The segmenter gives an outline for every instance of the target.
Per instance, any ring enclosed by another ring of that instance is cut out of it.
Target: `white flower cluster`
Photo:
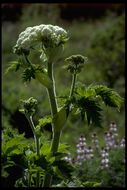
[[[89,146],[90,147],[86,147],[86,138],[82,136],[79,138],[79,141],[77,145],[76,144],[77,148],[77,154],[76,163],[80,165],[81,165],[83,161],[93,158],[93,149]]]
[[[107,149],[110,149],[114,147],[116,143],[115,140],[115,138],[112,132],[105,132],[105,137],[106,145]]]
[[[107,132],[105,132],[105,137],[106,145],[107,149],[116,148],[118,145],[118,138],[117,125],[116,126],[115,122],[112,122],[110,125],[109,131]]]
[[[33,47],[39,43],[41,43],[41,47],[44,48],[53,47],[51,48],[57,47],[62,44],[63,44],[68,40],[68,36],[66,31],[62,28],[57,26],[50,25],[46,25],[42,24],[43,25],[40,25],[32,27],[28,27],[24,30],[26,31],[21,32],[18,39],[15,47],[14,48],[14,52],[20,54],[20,50],[28,50],[28,51]]]
[[[101,162],[101,167],[102,169],[110,167],[109,166],[109,157],[108,159],[109,155],[109,154],[106,148],[102,148],[101,152],[100,150],[102,159]]]
[[[110,129],[108,130],[114,134],[114,136],[118,136],[117,130],[117,126],[115,122],[112,122],[110,125]]]

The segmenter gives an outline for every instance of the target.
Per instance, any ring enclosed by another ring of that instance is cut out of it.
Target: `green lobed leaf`
[[[111,107],[115,107],[119,109],[117,110],[120,110],[120,107],[123,101],[123,100],[119,94],[115,91],[113,89],[106,87],[108,86],[100,85],[96,85],[94,88],[96,92],[97,95],[101,96],[102,99],[106,106],[107,105]]]
[[[17,149],[22,150],[26,145],[26,141],[24,139],[24,135],[17,135],[19,136],[12,138],[14,139],[11,139],[6,142],[3,141],[2,145],[2,149],[3,153],[9,154],[14,152],[12,151],[17,151]]]
[[[102,111],[102,110],[97,100],[92,98],[87,98],[83,97],[85,98],[80,98],[78,101],[78,105],[81,109],[81,113],[82,119],[84,119],[85,115],[88,123],[88,125],[92,124],[96,126],[99,126],[100,128],[101,124],[102,116],[100,112]]]
[[[44,118],[39,119],[39,124],[35,127],[43,127],[47,124],[51,123],[52,122],[52,118],[49,114],[49,116],[45,116]]]
[[[81,86],[76,88],[75,93],[80,96],[83,97],[87,97],[85,98],[90,97],[94,97],[96,94],[95,90],[92,85],[91,85],[87,87],[85,86]]]
[[[64,153],[68,153],[68,151],[69,145],[61,143],[60,143],[58,148],[58,152]]]
[[[50,153],[51,144],[49,143],[45,143],[45,145],[44,143],[40,149],[41,154],[45,155],[49,155]]]
[[[107,105],[111,107],[114,107],[120,110],[120,107],[123,100],[118,93],[114,91],[114,90],[103,85],[91,85],[87,87],[83,86],[78,86],[75,91],[75,102],[74,102],[71,104],[77,105],[77,109],[81,114],[82,119],[86,118],[88,125],[92,124],[96,126],[101,126],[102,115],[101,114],[102,109],[100,105],[101,102],[103,102]]]
[[[31,67],[29,67],[25,69],[22,74],[22,78],[23,82],[25,82],[29,81],[30,82],[32,78],[35,79],[35,70]]]

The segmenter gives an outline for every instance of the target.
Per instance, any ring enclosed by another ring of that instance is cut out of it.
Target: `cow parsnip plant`
[[[51,109],[51,116],[47,116],[39,120],[39,124],[35,127],[33,120],[33,116],[36,112],[37,100],[31,97],[27,100],[22,100],[22,106],[23,106],[21,110],[25,115],[29,122],[33,132],[35,141],[36,149],[36,160],[33,161],[33,168],[35,165],[35,163],[40,163],[36,169],[36,182],[35,186],[52,187],[52,178],[55,172],[59,176],[64,178],[65,177],[60,170],[61,167],[65,165],[69,173],[71,170],[71,166],[62,159],[63,155],[59,152],[60,144],[60,138],[62,129],[65,124],[69,114],[71,113],[80,114],[83,120],[86,119],[89,125],[101,126],[101,121],[102,117],[101,113],[102,109],[101,104],[105,104],[109,106],[114,107],[120,110],[120,106],[123,100],[118,93],[104,85],[91,85],[87,87],[83,85],[76,85],[77,77],[80,72],[87,62],[87,58],[82,55],[73,55],[65,59],[65,68],[72,76],[72,84],[70,88],[70,93],[67,98],[63,97],[64,102],[61,108],[57,103],[53,67],[58,58],[64,49],[64,45],[69,39],[67,31],[60,27],[59,26],[47,25],[42,24],[42,25],[31,27],[26,28],[25,31],[21,32],[14,48],[14,53],[18,55],[18,61],[12,62],[8,70],[16,70],[14,71],[22,70],[22,77],[24,82],[31,81],[32,79],[37,80],[40,84],[47,89],[48,96]],[[51,123],[53,135],[50,147],[47,147],[47,153],[45,148],[40,146],[41,128],[48,123]],[[35,50],[40,53],[40,57],[41,63],[33,63],[30,59],[30,53]],[[32,182],[32,177],[34,172],[26,176],[28,179],[28,186],[31,186]],[[46,152],[46,155],[43,153]]]

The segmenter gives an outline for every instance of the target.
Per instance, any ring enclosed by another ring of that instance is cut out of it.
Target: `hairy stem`
[[[31,127],[32,131],[34,135],[35,144],[36,148],[37,156],[40,156],[40,145],[39,140],[40,140],[37,136],[35,131],[35,127],[33,121],[32,116],[28,117],[27,115],[27,118]]]
[[[48,65],[48,75],[50,79],[51,79],[53,83],[52,82],[52,87],[48,89],[48,93],[50,102],[51,110],[52,117],[55,118],[55,117],[57,113],[57,106],[55,90],[55,86],[53,74],[53,64],[49,62]],[[51,145],[51,152],[53,155],[56,151],[57,152],[59,144],[60,136],[60,130],[57,129],[57,125],[56,127],[54,121],[52,124],[53,137]],[[43,187],[49,187],[51,184],[52,178],[51,174],[50,174],[47,172],[44,178]]]
[[[72,81],[70,93],[70,98],[72,96],[74,91],[76,79],[77,76],[75,72],[72,77]]]
[[[57,102],[55,96],[56,98],[55,85],[53,73],[53,64],[49,62],[48,63],[48,75],[51,80],[52,80],[52,84],[51,88],[48,89],[49,100],[50,100],[51,111],[53,118],[57,113]]]
[[[34,135],[34,137],[36,149],[37,156],[40,157],[40,138],[36,135],[35,128],[33,121],[32,116],[27,116],[27,118],[31,127],[32,131]],[[36,186],[39,187],[40,181],[40,173],[41,172],[37,171],[36,176]],[[32,183],[30,182],[31,178],[30,176],[29,183],[29,184]]]
[[[53,72],[53,64],[49,62],[48,65],[48,75],[49,77],[52,81],[52,87],[48,89],[49,101],[50,99],[51,113],[53,118],[56,116],[57,112],[57,104],[56,97],[55,86]],[[57,129],[54,122],[52,124],[53,137],[51,147],[51,151],[53,154],[57,151],[59,143],[60,133],[59,135],[56,133]],[[57,135],[57,139],[56,137]]]

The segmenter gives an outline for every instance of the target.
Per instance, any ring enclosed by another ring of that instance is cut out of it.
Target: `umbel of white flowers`
[[[35,49],[42,50],[40,58],[44,59],[45,54],[48,58],[49,58],[54,51],[56,50],[58,55],[59,53],[58,51],[60,46],[62,50],[63,46],[68,39],[68,35],[66,31],[62,28],[58,26],[48,25],[40,24],[42,25],[39,25],[31,27],[27,27],[24,31],[20,33],[16,44],[14,47],[14,53],[21,55],[24,53],[24,54],[29,55],[30,51],[30,50]],[[52,58],[54,56],[53,54]]]

